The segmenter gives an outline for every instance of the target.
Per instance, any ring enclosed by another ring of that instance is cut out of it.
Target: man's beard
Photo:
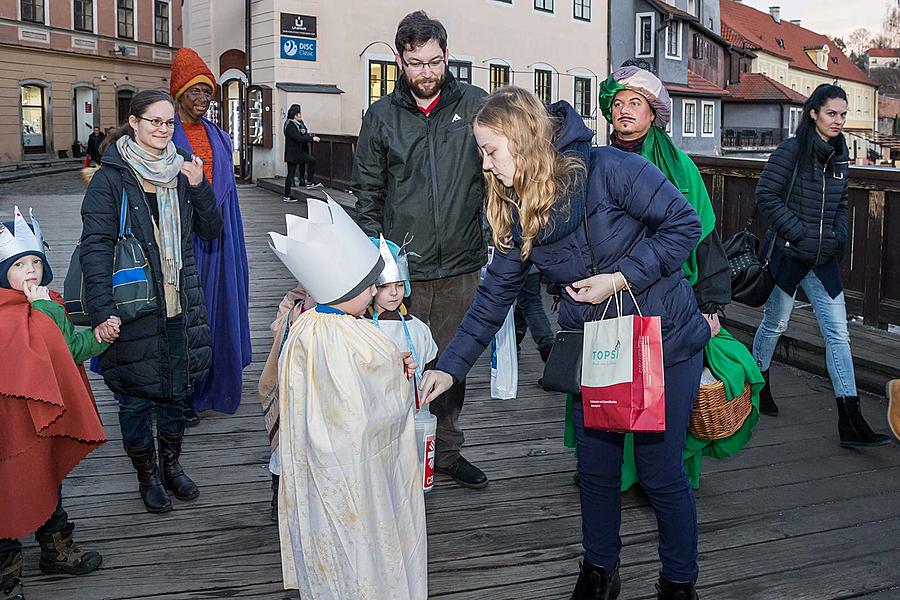
[[[425,100],[434,98],[440,91],[445,80],[445,76],[443,73],[438,76],[433,75],[432,78],[423,81],[424,78],[420,77],[413,81],[409,76],[404,73],[408,84],[415,97]]]

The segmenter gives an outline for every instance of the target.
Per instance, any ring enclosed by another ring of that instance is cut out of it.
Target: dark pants
[[[658,549],[664,575],[674,581],[696,581],[698,573],[697,556],[697,519],[694,498],[683,467],[682,456],[689,419],[699,385],[703,361],[702,351],[692,358],[665,369],[666,429],[664,433],[634,434],[634,441],[637,472],[641,485],[646,492],[657,517],[659,544]],[[581,477],[581,494],[583,542],[587,560],[594,565],[612,569],[617,565],[621,548],[619,533],[621,521],[621,475],[624,434],[585,429],[581,399],[576,397],[573,408],[577,443],[578,471]]]
[[[285,181],[284,196],[290,197],[294,177],[299,175],[301,185],[307,182],[311,183],[314,181],[316,160],[311,154],[302,154],[300,162],[287,162],[287,173]],[[306,172],[304,178],[304,166]]]
[[[119,410],[118,414],[124,445],[134,448],[142,448],[151,444],[153,440],[152,422],[154,409],[157,415],[157,428],[158,432],[181,434],[185,426],[184,411],[190,404],[187,382],[187,353],[183,317],[179,316],[167,320],[166,324],[172,380],[172,402],[160,402],[138,397],[115,394]]]
[[[521,345],[527,330],[531,330],[532,337],[536,345],[540,349],[548,348],[552,346],[555,337],[548,317],[543,304],[541,285],[541,277],[539,273],[530,273],[527,278],[525,284],[517,298],[514,310],[517,346]]]
[[[36,539],[44,538],[62,530],[68,523],[68,516],[62,505],[61,487],[56,508],[49,518],[35,533]],[[21,552],[22,546],[18,540],[12,539],[0,539],[0,563],[3,563],[10,554]]]
[[[429,326],[440,353],[449,345],[467,310],[471,304],[480,279],[478,270],[467,274],[432,280],[411,282],[410,312]],[[436,466],[440,468],[449,467],[459,459],[464,436],[458,422],[465,398],[466,383],[464,378],[431,403],[430,410],[437,418],[436,445]]]

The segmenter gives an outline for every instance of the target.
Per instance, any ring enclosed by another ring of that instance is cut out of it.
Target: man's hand
[[[439,396],[448,390],[453,384],[453,380],[451,375],[445,372],[437,370],[429,370],[424,373],[422,380],[419,385],[420,392],[422,392],[421,404],[425,405],[430,403]]]
[[[717,314],[703,314],[703,316],[706,320],[709,325],[711,332],[710,338],[716,337],[721,329],[721,325]]]
[[[37,300],[50,300],[49,292],[47,287],[38,285],[33,285],[26,282],[23,287],[23,292],[30,303],[32,303]]]
[[[203,179],[203,162],[201,158],[195,155],[193,155],[190,162],[186,161],[182,164],[181,173],[187,177],[189,184],[193,187],[199,186]]]
[[[319,142],[321,141],[319,137],[317,136],[313,136],[313,142]]]

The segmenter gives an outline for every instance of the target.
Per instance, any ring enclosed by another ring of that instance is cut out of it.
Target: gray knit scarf
[[[154,185],[156,189],[159,217],[158,228],[160,232],[160,244],[162,269],[165,281],[179,289],[179,275],[182,265],[181,229],[179,203],[177,187],[180,170],[184,160],[177,152],[171,140],[162,154],[156,155],[146,151],[128,136],[122,136],[116,144],[121,156],[134,172],[141,183],[145,181]]]

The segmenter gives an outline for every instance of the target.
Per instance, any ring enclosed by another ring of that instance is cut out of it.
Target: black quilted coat
[[[117,234],[119,209],[124,186],[128,197],[130,226],[135,237],[140,240],[150,263],[158,298],[164,298],[163,279],[159,252],[154,237],[151,213],[140,184],[113,143],[102,158],[102,166],[94,175],[84,198],[81,211],[83,226],[80,257],[84,280],[85,301],[94,327],[116,313],[111,284],[113,250]],[[208,375],[212,353],[206,306],[194,259],[193,233],[206,240],[218,239],[223,227],[222,216],[209,183],[206,179],[197,187],[191,187],[184,175],[179,175],[178,191],[182,229],[182,268],[180,276],[181,307],[188,349],[188,386],[194,386]],[[109,388],[116,393],[164,402],[172,402],[172,378],[166,333],[166,309],[163,303],[157,312],[122,325],[119,337],[99,358],[103,376]],[[179,150],[187,161],[191,156]]]
[[[786,255],[798,262],[811,266],[823,265],[840,256],[848,238],[848,151],[842,135],[835,139],[833,144],[826,142],[813,132],[812,150],[804,160],[799,141],[794,137],[782,142],[768,160],[756,189],[756,199],[759,210],[766,218],[778,237],[777,243]],[[784,199],[796,165],[797,175],[789,198]]]

